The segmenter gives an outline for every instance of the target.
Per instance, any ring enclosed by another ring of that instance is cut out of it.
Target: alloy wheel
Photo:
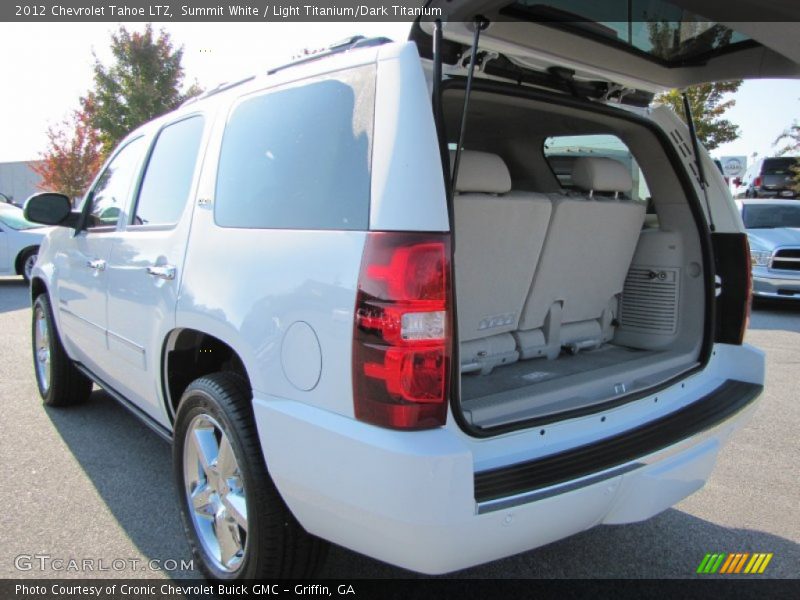
[[[245,558],[247,534],[247,505],[241,470],[228,436],[216,420],[206,414],[199,414],[191,420],[184,440],[183,463],[184,486],[192,521],[198,537],[206,553],[220,570],[234,574],[241,566]]]

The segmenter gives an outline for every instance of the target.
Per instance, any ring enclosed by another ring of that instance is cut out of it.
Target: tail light
[[[754,187],[761,187],[762,183],[762,178],[759,176],[754,179]]]
[[[353,351],[353,376],[355,417],[359,420],[381,426],[398,429],[424,429],[442,426],[446,421],[451,362],[450,234],[370,232],[367,238],[361,266],[355,312]]]

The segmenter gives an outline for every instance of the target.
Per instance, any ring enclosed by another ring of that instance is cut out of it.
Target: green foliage
[[[775,141],[774,145],[784,144],[776,153],[779,155],[796,155],[800,156],[800,124],[796,121],[785,130],[781,134]],[[800,161],[791,169],[794,173],[794,190],[800,193]]]
[[[94,78],[94,89],[82,100],[82,104],[90,103],[94,105],[91,123],[99,132],[104,153],[108,154],[128,133],[140,125],[177,107],[188,98],[201,92],[195,84],[185,91],[181,91],[184,75],[182,64],[183,47],[175,49],[168,33],[162,30],[155,37],[150,23],[142,33],[130,32],[122,26],[112,35],[111,44],[113,63],[108,66],[102,64],[95,55]]]
[[[723,114],[735,104],[735,99],[725,99],[726,94],[736,93],[741,85],[741,80],[724,82],[708,83],[691,86],[686,90],[693,116],[698,137],[705,148],[710,151],[725,143],[737,139],[740,134],[739,127],[727,119],[722,118]],[[682,94],[680,90],[674,89],[656,96],[656,102],[670,106],[685,122]]]

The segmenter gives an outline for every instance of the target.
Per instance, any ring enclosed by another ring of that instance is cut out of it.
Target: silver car
[[[754,296],[773,298],[800,298],[800,200],[761,200],[753,199],[737,201],[748,237],[751,251]]]

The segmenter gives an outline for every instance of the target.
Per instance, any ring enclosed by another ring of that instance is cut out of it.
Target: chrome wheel
[[[41,306],[37,306],[35,310],[34,349],[35,354],[34,359],[38,381],[43,394],[47,393],[50,387],[51,361],[50,333],[45,313]]]
[[[23,266],[23,273],[26,280],[30,281],[32,275],[32,271],[35,265],[37,260],[38,254],[34,253],[26,257]]]
[[[227,435],[217,421],[205,413],[194,417],[190,423],[184,440],[183,457],[183,477],[188,506],[197,535],[206,553],[220,570],[230,573],[237,571],[242,565],[246,549],[247,527],[247,505],[240,467]]]

